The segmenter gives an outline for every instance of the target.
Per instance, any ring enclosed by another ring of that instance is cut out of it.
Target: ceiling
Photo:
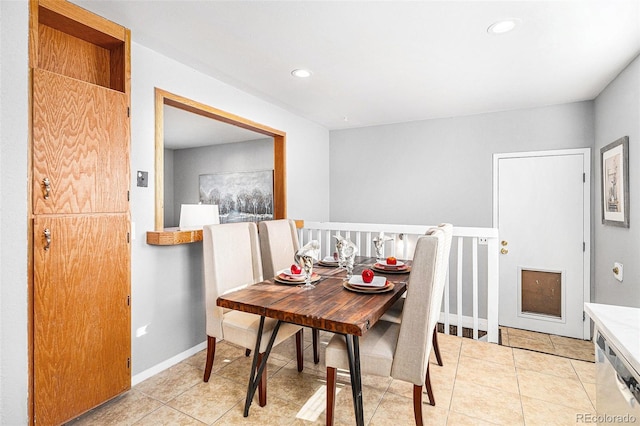
[[[470,1],[211,1],[137,1],[71,0],[83,7],[131,29],[133,41],[324,126],[331,130],[535,107],[594,99],[640,52],[640,0]],[[488,34],[487,27],[503,18],[518,18],[519,24],[514,31],[500,35]],[[312,76],[306,79],[293,78],[291,71],[297,68],[310,69]]]

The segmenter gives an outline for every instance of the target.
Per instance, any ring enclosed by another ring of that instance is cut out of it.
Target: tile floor
[[[517,348],[530,350],[575,359],[593,362],[595,358],[593,342],[536,332],[505,327],[501,327],[501,345]]]
[[[244,356],[244,349],[222,342],[218,344],[213,373],[208,384],[201,381],[206,355],[203,351],[133,387],[129,392],[93,410],[69,424],[78,425],[320,425],[325,423],[325,372],[322,351],[320,364],[313,365],[310,333],[305,330],[305,367],[302,373],[297,372],[293,339],[275,348],[268,362],[268,405],[262,409],[255,401],[246,419],[242,415],[251,359]],[[577,414],[595,414],[595,363],[588,362],[522,349],[475,341],[471,339],[439,334],[439,340],[444,366],[440,368],[432,355],[430,371],[436,402],[436,407],[424,404],[424,422],[430,425],[567,425],[580,424]],[[365,423],[369,425],[414,425],[412,410],[412,385],[389,378],[363,376],[363,392]],[[339,377],[335,424],[351,426],[354,422],[348,373]],[[508,339],[518,338],[518,333],[508,329]],[[330,333],[321,333],[322,343],[327,344]]]

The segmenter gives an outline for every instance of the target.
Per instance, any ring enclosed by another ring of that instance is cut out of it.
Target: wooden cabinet
[[[31,340],[33,421],[39,425],[57,425],[71,419],[129,389],[131,377],[130,252],[130,223],[129,200],[130,170],[129,152],[130,148],[129,90],[130,34],[128,30],[65,1],[57,0],[31,0],[30,32],[31,112],[30,176],[31,180],[30,227],[32,236],[31,275],[32,336]]]

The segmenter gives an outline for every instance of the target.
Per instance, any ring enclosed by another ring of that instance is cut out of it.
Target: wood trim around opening
[[[155,245],[168,245],[179,244],[193,241],[193,238],[184,238],[168,235],[182,232],[174,228],[164,229],[164,104],[186,111],[233,125],[274,138],[274,219],[282,219],[287,217],[286,182],[286,133],[236,115],[160,89],[155,87],[155,231],[147,233],[147,243]],[[159,244],[158,241],[165,241],[166,244]],[[177,241],[174,243],[166,243],[168,241]]]

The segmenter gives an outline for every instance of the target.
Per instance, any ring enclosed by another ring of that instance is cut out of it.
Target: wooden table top
[[[409,274],[387,274],[375,271],[376,276],[384,276],[395,285],[393,291],[377,294],[363,294],[350,291],[342,287],[346,271],[334,267],[314,266],[314,271],[323,277],[312,290],[302,290],[295,284],[281,284],[271,279],[252,285],[244,289],[225,294],[217,299],[217,305],[223,307],[277,319],[292,323],[333,332],[361,336],[380,319],[386,310],[394,304],[405,291]],[[360,274],[362,270],[371,266],[376,260],[372,258],[357,257],[353,275]]]

